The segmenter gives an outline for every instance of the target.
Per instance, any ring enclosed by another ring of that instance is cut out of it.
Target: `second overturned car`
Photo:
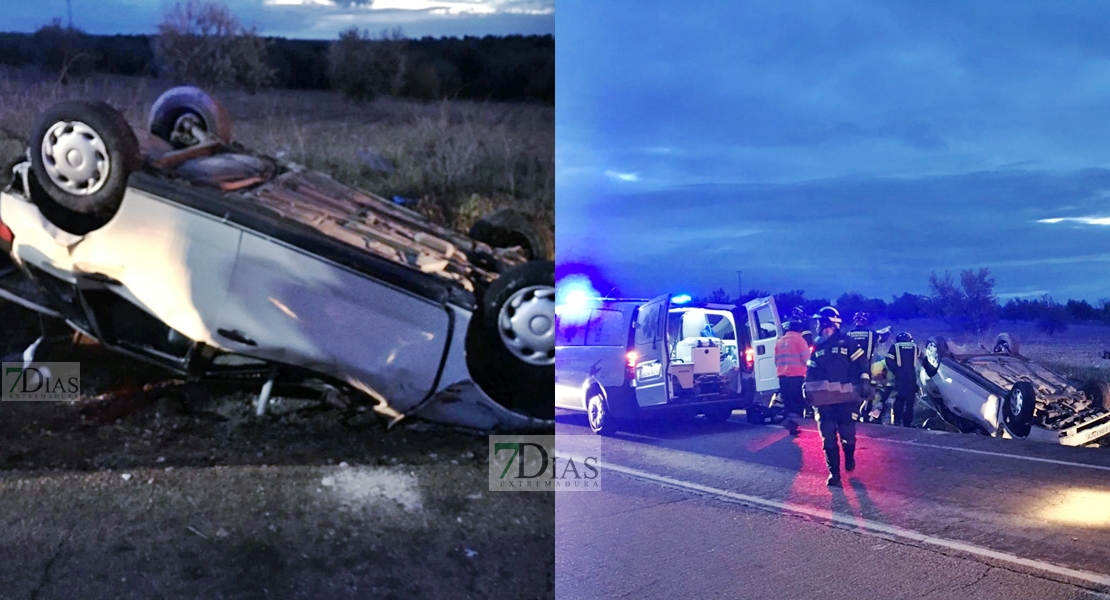
[[[0,195],[0,296],[57,318],[107,347],[193,377],[226,377],[267,381],[317,379],[344,391],[371,397],[379,411],[395,419],[415,415],[436,422],[482,430],[545,429],[553,424],[554,344],[554,270],[537,231],[518,213],[483,221],[467,236],[440,227],[413,211],[300,166],[254,152],[231,141],[231,122],[221,104],[195,87],[169,89],[154,103],[142,142],[119,112],[103,102],[69,101],[47,108],[30,136],[27,155],[12,166],[13,180]]]
[[[1007,436],[1070,446],[1083,446],[1110,436],[1110,383],[1097,380],[1078,385],[1019,353],[1020,348],[1013,336],[1003,333],[998,336],[992,349],[966,348],[950,343],[943,337],[930,338],[925,347],[919,375],[923,399],[937,410],[945,420],[965,432],[978,432],[997,437]]]

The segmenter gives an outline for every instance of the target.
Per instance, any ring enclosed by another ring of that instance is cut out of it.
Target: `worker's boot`
[[[856,465],[854,455],[855,444],[843,444],[844,456],[845,454],[844,463],[844,467],[846,471],[850,472],[854,471]]]
[[[841,487],[841,481],[839,472],[834,472],[829,475],[827,482],[827,486],[832,487]]]
[[[826,463],[830,474],[826,485],[833,487],[840,487],[840,461],[839,448],[837,448],[835,439],[832,439],[831,444],[825,443],[824,448]]]

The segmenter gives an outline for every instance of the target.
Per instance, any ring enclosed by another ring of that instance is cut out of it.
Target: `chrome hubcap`
[[[1015,389],[1011,395],[1010,403],[1011,407],[1011,411],[1015,416],[1020,414],[1022,408],[1023,402],[1023,395],[1020,390]]]
[[[502,307],[498,319],[500,336],[504,344],[516,357],[529,364],[539,366],[546,366],[554,364],[555,353],[554,346],[554,301],[555,291],[553,286],[529,286],[514,293]]]
[[[591,398],[589,404],[589,408],[588,412],[590,425],[596,430],[599,426],[601,409],[600,406],[600,402],[594,398]]]
[[[94,194],[102,188],[109,177],[111,166],[108,152],[102,139],[90,126],[78,121],[63,121],[54,124],[43,137],[41,152],[45,169],[52,183],[72,195],[81,196]]]
[[[925,356],[930,365],[935,368],[939,366],[939,363],[937,347],[934,343],[929,343],[926,347],[925,352]]]

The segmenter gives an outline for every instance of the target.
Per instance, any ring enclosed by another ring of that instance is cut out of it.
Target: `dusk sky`
[[[314,39],[334,39],[341,30],[354,26],[376,33],[384,29],[402,28],[407,37],[420,37],[553,34],[555,25],[554,0],[373,0],[223,0],[246,26],[257,25],[264,36]],[[71,0],[74,26],[94,34],[150,34],[174,2],[167,0]],[[32,31],[56,18],[67,19],[66,0],[44,0],[26,1],[4,0],[4,13],[0,21],[0,31]]]
[[[1000,298],[1050,293],[1056,300],[1110,298],[1110,34],[1110,4],[1103,2],[818,2],[745,1],[695,2],[560,0],[557,26],[556,206],[557,261],[592,263],[627,296],[650,296],[668,292],[706,293],[720,286],[735,295],[739,268],[745,287],[777,292],[803,288],[811,298],[855,291],[888,299],[897,292],[927,293],[929,273],[989,266]]]

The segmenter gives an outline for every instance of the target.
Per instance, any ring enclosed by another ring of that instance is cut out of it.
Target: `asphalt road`
[[[207,385],[164,387],[154,400],[144,393],[86,406],[51,403],[0,403],[0,599],[299,598],[550,598],[554,596],[554,494],[488,491],[488,438],[416,422],[389,429],[373,413],[330,408],[315,401],[277,398],[266,417],[255,417],[249,392],[214,393]]]
[[[1110,450],[1065,448],[1029,442],[877,425],[860,425],[856,471],[846,475],[843,489],[828,489],[820,441],[811,420],[796,438],[777,427],[748,425],[740,411],[727,423],[649,423],[601,440],[602,491],[556,493],[556,593],[559,598],[637,597],[824,598],[1050,598],[1110,598]],[[589,438],[574,438],[573,434],[591,435],[582,414],[558,413],[559,452],[569,456],[589,452]]]

